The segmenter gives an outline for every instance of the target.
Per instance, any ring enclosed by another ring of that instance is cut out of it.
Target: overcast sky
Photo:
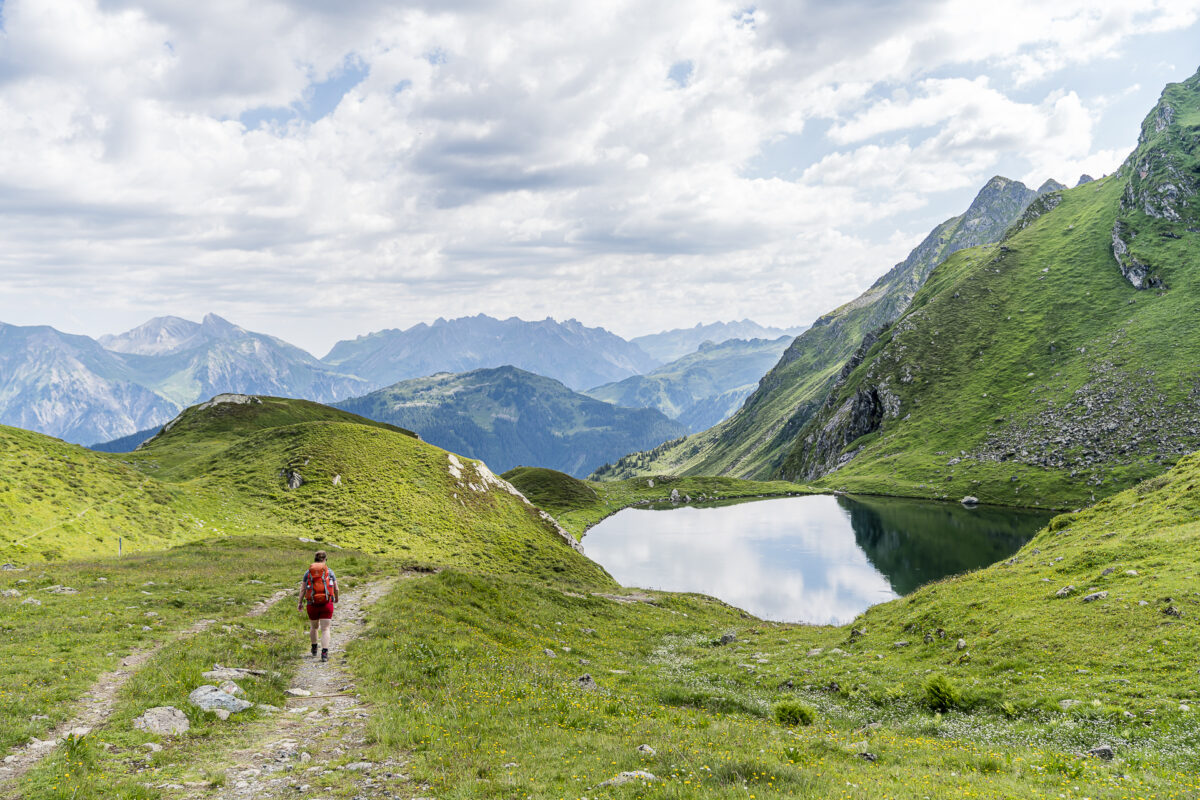
[[[1200,0],[960,2],[865,0],[726,2],[392,0],[0,0],[0,320],[94,335],[124,330],[162,313],[197,318],[210,311],[324,354],[335,340],[382,328],[482,312],[498,316],[574,318],[629,336],[706,321],[747,317],[777,326],[804,323],[854,296],[909,251],[935,223],[964,210],[978,188],[997,172],[1036,186],[1049,176],[1073,185],[1080,173],[1111,173],[1132,147],[1140,121],[1167,82],[1185,79],[1200,66]]]

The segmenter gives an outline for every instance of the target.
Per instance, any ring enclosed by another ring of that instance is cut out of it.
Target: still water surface
[[[868,607],[908,593],[924,583],[1007,559],[1050,519],[1047,513],[989,507],[970,509],[957,504],[885,498],[819,495],[723,504],[625,509],[590,529],[584,541],[587,555],[605,567],[623,586],[709,594],[764,619],[798,622],[844,624]]]

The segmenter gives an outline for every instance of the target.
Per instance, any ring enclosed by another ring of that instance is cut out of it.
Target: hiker
[[[324,550],[315,553],[314,562],[303,575],[298,609],[303,611],[307,600],[307,614],[310,621],[311,655],[316,658],[318,651],[318,630],[321,637],[321,662],[328,661],[331,622],[335,604],[338,600],[338,591],[336,577],[326,564],[327,554]]]

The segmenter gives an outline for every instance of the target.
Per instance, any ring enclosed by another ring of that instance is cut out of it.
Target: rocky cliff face
[[[37,431],[72,441],[87,443],[112,439],[162,423],[177,412],[178,406],[136,382],[136,374],[121,356],[106,351],[90,338],[65,334],[46,326],[19,327],[0,323],[0,423]]]
[[[1196,199],[1200,191],[1200,138],[1195,124],[1180,110],[1194,109],[1200,97],[1200,75],[1185,82],[1168,86],[1156,106],[1142,123],[1137,147],[1122,166],[1119,174],[1124,183],[1119,212],[1112,228],[1111,239],[1113,257],[1122,274],[1137,289],[1166,289],[1170,265],[1155,257],[1155,239],[1178,238],[1185,232],[1195,232],[1200,224],[1200,206]]]

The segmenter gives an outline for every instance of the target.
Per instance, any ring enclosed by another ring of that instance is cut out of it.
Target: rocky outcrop
[[[1123,276],[1127,279],[1134,288],[1139,289],[1162,286],[1162,280],[1153,274],[1151,266],[1140,259],[1131,252],[1130,245],[1134,236],[1128,225],[1121,219],[1116,219],[1112,231],[1112,247],[1113,255]]]
[[[1143,121],[1137,147],[1121,167],[1120,176],[1124,183],[1118,214],[1112,230],[1112,253],[1121,272],[1135,289],[1166,289],[1166,279],[1161,273],[1174,265],[1157,262],[1153,247],[1138,247],[1142,237],[1177,239],[1188,233],[1196,233],[1200,218],[1200,205],[1195,201],[1200,191],[1200,140],[1189,127],[1180,123],[1179,108],[1193,108],[1200,103],[1200,78],[1200,74],[1184,82],[1168,85],[1157,105]]]

